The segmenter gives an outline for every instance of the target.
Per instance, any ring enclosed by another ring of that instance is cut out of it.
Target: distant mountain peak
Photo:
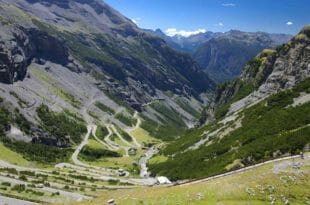
[[[158,29],[155,30],[155,33],[160,35],[161,36],[165,36],[166,35],[162,30],[158,28]]]

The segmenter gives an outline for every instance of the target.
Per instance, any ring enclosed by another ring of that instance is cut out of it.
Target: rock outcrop
[[[33,29],[15,28],[14,27],[11,29],[6,31],[6,34],[0,33],[0,82],[5,83],[11,84],[16,81],[21,80],[25,78],[27,72],[27,68],[31,62],[31,61],[35,59],[39,62],[43,63],[48,60],[62,65],[67,65],[69,62],[69,54],[68,50],[60,40],[47,34],[48,33],[32,28]],[[10,35],[10,38],[4,38]]]
[[[29,65],[29,61],[31,61],[29,54],[25,52],[23,48],[24,46],[18,38],[19,38],[24,34],[20,31],[18,35],[17,31],[13,37],[13,34],[11,39],[6,39],[0,38],[0,82],[7,83],[12,83],[15,81],[19,80],[23,80],[27,72],[27,66]]]
[[[230,112],[234,112],[243,108],[248,105],[252,104],[272,94],[284,89],[288,89],[310,76],[310,26],[306,26],[301,32],[290,41],[274,50],[265,50],[248,63],[245,67],[240,77],[230,83],[224,84],[218,89],[215,100],[215,104],[218,106],[228,103],[232,103],[230,107]]]
[[[272,34],[260,32],[254,32],[254,33],[232,30],[216,38],[214,38],[204,43],[197,48],[193,55],[193,57],[216,82],[221,82],[230,80],[240,75],[242,69],[246,63],[264,49],[268,48],[272,48],[287,42],[291,37],[290,35],[280,34]]]

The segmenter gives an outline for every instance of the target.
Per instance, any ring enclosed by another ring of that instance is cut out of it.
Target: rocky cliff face
[[[269,95],[280,91],[281,90],[290,88],[310,76],[310,30],[308,25],[301,32],[290,41],[274,50],[265,50],[258,55],[246,65],[240,77],[230,83],[226,83],[220,86],[217,92],[216,100],[215,104],[220,105],[227,103],[232,103],[230,107],[230,112],[234,112],[241,109],[262,99]]]
[[[248,61],[254,57],[265,48],[272,48],[276,46],[287,42],[291,37],[290,35],[278,34],[270,34],[261,32],[251,33],[232,30],[216,38],[214,38],[202,44],[197,48],[193,54],[193,57],[205,70],[215,81],[219,83],[225,81],[230,80],[240,75],[242,69],[246,63]]]
[[[1,31],[6,33],[1,35],[0,48],[0,63],[1,69],[0,82],[10,84],[19,80],[23,80],[25,77],[27,72],[27,68],[33,60],[40,62],[48,60],[62,65],[67,65],[69,62],[69,51],[64,45],[62,41],[49,35],[48,33],[35,29],[29,29],[13,27],[9,30],[6,26],[7,31],[3,30]]]
[[[9,37],[5,39],[2,38],[0,42],[0,82],[7,83],[12,83],[17,80],[21,80],[25,77],[27,70],[27,66],[29,65],[29,61],[31,61],[31,58],[29,54],[25,52],[23,48],[24,46],[21,41],[22,36],[20,36],[24,34],[21,33],[13,35],[13,33],[10,33],[10,40]],[[1,30],[1,34],[5,31]],[[3,34],[0,36],[4,36]]]

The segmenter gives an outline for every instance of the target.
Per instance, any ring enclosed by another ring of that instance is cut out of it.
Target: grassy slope
[[[84,160],[88,162],[92,162],[96,163],[102,159],[109,157],[113,157],[112,158],[116,157],[120,157],[119,153],[112,151],[108,150],[107,147],[106,147],[92,138],[88,140],[88,144],[85,146],[83,148],[79,156],[81,160]]]
[[[136,123],[136,119],[132,118],[130,115],[122,114],[124,113],[119,113],[115,115],[116,120],[117,119],[126,125],[130,127],[134,126]]]
[[[104,139],[109,133],[106,127],[104,126],[98,126],[96,133],[96,135],[100,140],[104,141]]]
[[[179,114],[172,109],[171,107],[169,108],[160,102],[154,102],[154,103],[150,105],[157,112],[161,114],[156,116],[161,122],[161,124],[160,124],[156,122],[144,115],[142,115],[142,121],[141,128],[142,128],[150,133],[150,135],[158,139],[165,141],[169,141],[173,140],[178,136],[182,135],[185,131],[186,130],[186,126],[184,122],[181,118]]]
[[[130,132],[131,135],[136,138],[137,141],[144,144],[147,144],[159,142],[159,140],[152,137],[148,132],[143,129],[139,127],[140,128],[137,128]]]
[[[1,143],[0,144],[0,159],[8,162],[14,164],[21,166],[29,166],[29,162],[20,155],[12,151],[6,147]]]
[[[42,123],[42,126],[47,132],[56,137],[60,140],[67,141],[67,136],[70,136],[71,139],[74,143],[79,144],[82,139],[82,135],[86,133],[86,129],[85,122],[71,116],[70,116],[63,112],[59,113],[56,113],[50,110],[47,106],[42,104],[36,111]]]
[[[99,149],[106,148],[106,147],[98,142],[92,138],[90,139],[89,140],[87,145],[91,148],[94,149]]]
[[[302,167],[303,174],[298,174],[299,170],[295,170],[290,167],[282,168],[280,173],[274,172],[274,166],[280,164],[285,164],[293,160],[288,160],[269,164],[241,173],[210,181],[186,186],[164,187],[144,188],[127,190],[107,191],[103,193],[102,197],[86,202],[80,203],[86,205],[92,205],[103,204],[111,198],[115,199],[118,205],[137,204],[148,204],[173,205],[177,204],[184,205],[188,205],[192,204],[199,205],[211,205],[215,204],[220,205],[224,204],[229,205],[255,204],[257,205],[270,204],[269,196],[273,195],[276,199],[276,204],[283,204],[279,195],[283,195],[289,199],[290,204],[306,204],[307,198],[310,191],[310,184],[308,183],[310,179],[309,154],[307,160],[307,165]],[[284,181],[288,177],[296,177],[296,185],[290,185]],[[305,162],[305,160],[295,159],[294,162]],[[274,191],[266,187],[274,187]],[[198,194],[202,194],[202,198],[200,200]],[[248,194],[253,193],[254,195]]]

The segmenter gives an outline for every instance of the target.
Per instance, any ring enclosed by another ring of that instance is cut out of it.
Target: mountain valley
[[[232,80],[241,74],[242,69],[247,62],[253,58],[264,49],[270,48],[274,48],[283,44],[290,40],[293,36],[285,34],[271,34],[263,32],[246,32],[235,30],[222,33],[218,32],[207,32],[194,35],[188,37],[178,36],[178,35],[171,37],[166,35],[160,30],[150,31],[152,30],[145,30],[148,32],[164,39],[168,45],[176,50],[189,54],[215,82],[219,83]]]
[[[235,204],[281,204],[277,202],[288,200],[293,204],[308,204],[310,199],[309,193],[310,99],[310,26],[305,26],[296,36],[232,30],[225,32],[207,32],[183,38],[179,36],[169,37],[160,30],[141,29],[132,21],[101,0],[0,0],[0,201],[9,204]]]

